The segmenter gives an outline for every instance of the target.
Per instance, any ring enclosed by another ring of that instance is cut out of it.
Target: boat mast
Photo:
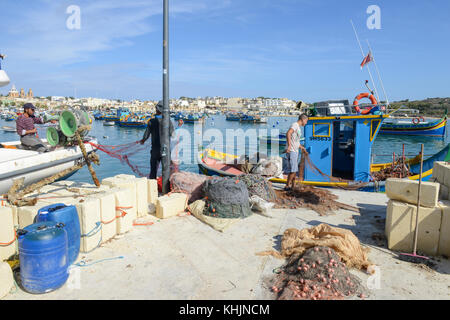
[[[372,56],[375,67],[379,78],[379,80],[381,84],[382,89],[385,96],[387,106],[386,107],[388,108],[390,103],[382,80],[378,67],[376,63],[372,49],[370,45],[369,40],[366,39],[370,52],[372,52]]]
[[[364,51],[363,49],[358,35],[356,29],[352,20],[350,20],[356,37],[358,43],[361,50],[361,52],[364,59],[365,57]],[[380,102],[378,91],[377,91],[375,82],[374,82],[371,71],[370,72],[370,67],[367,65],[368,72],[372,82],[373,83],[375,92],[377,97],[377,101]]]
[[[163,9],[163,58],[163,113],[161,145],[162,167],[162,191],[165,195],[169,192],[170,164],[170,139],[169,132],[170,122],[169,99],[169,29],[169,0],[164,0],[163,3],[164,8]]]

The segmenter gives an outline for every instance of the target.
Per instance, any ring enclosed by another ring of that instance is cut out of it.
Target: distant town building
[[[33,96],[33,92],[31,88],[30,88],[27,95],[27,98],[31,98],[29,99],[33,98],[34,94]]]
[[[13,84],[11,89],[8,94],[8,97],[13,98],[17,98],[19,97],[19,93],[16,89],[15,85]]]

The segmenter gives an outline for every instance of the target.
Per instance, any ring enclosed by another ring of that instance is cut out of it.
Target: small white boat
[[[107,126],[115,126],[115,122],[113,121],[106,121],[102,123],[104,124],[102,125]]]
[[[36,151],[25,150],[17,148],[20,144],[19,140],[13,142],[4,142],[0,144],[0,195],[7,193],[13,184],[14,180],[24,177],[24,185],[26,186],[37,182],[41,180],[71,167],[84,160],[79,146],[67,147],[58,147],[53,151],[44,153],[40,153]],[[85,147],[88,153],[94,152],[95,148],[90,144],[86,142]],[[98,142],[94,139],[90,139],[94,144]],[[71,175],[63,178],[67,178]]]
[[[16,128],[8,126],[3,126],[1,129],[5,132],[16,132]]]

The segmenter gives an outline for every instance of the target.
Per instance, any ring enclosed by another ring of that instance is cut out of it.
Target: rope
[[[96,224],[96,225],[91,231],[86,234],[82,234],[81,237],[90,237],[96,234],[101,230],[102,230],[102,226],[101,222],[98,222],[94,224]]]
[[[17,239],[17,233],[14,229],[14,239],[12,241],[5,243],[1,243],[0,241],[0,246],[2,246],[6,247],[14,243]]]
[[[82,267],[86,267],[91,266],[93,265],[101,262],[115,260],[124,259],[124,257],[123,256],[120,256],[112,258],[107,258],[99,260],[96,261],[88,264],[89,263],[85,263],[87,262],[83,260],[78,263],[74,264],[74,266]]]

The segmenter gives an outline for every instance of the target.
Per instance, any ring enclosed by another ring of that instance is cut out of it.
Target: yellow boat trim
[[[427,171],[422,174],[422,179],[423,179],[430,176],[431,174],[432,176],[433,169],[431,169]],[[410,180],[418,180],[420,179],[420,175],[417,175],[409,177]]]
[[[373,119],[387,118],[390,116],[388,115],[382,115],[362,116],[358,116],[354,115],[356,116],[342,116],[324,117],[310,117],[309,120],[327,120],[346,119],[358,119],[362,118]]]

